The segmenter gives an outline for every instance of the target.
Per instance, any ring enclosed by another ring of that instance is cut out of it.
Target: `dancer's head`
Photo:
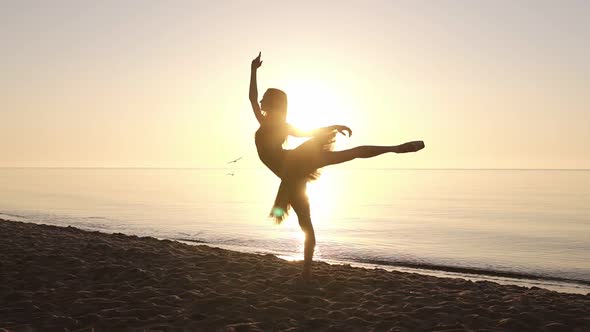
[[[261,103],[261,109],[268,115],[281,115],[280,118],[286,119],[287,109],[287,97],[286,93],[281,90],[273,88],[269,88],[264,94]]]

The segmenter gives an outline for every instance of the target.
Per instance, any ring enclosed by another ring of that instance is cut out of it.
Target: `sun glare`
[[[331,216],[337,207],[336,204],[339,200],[340,190],[342,189],[337,181],[336,182],[328,170],[324,170],[324,173],[318,181],[311,182],[308,184],[306,192],[310,203],[311,215],[314,225],[320,225],[328,223],[331,221]],[[297,217],[294,211],[291,211],[287,219],[288,228],[289,228],[295,238],[302,241],[304,240],[304,236],[298,224]]]
[[[303,129],[311,129],[336,124],[345,124],[351,117],[352,111],[347,97],[327,83],[315,81],[295,81],[284,87],[288,97],[289,107],[288,122],[297,127]]]
[[[329,219],[330,213],[333,206],[333,201],[332,199],[339,188],[333,187],[329,174],[322,174],[321,180],[308,184],[307,193],[310,202],[312,214],[312,218],[320,220],[318,224],[325,222],[326,219]]]

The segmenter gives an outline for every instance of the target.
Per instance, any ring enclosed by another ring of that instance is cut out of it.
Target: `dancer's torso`
[[[260,127],[255,134],[255,142],[260,160],[274,173],[278,176],[281,177],[284,159],[287,152],[282,146],[287,133],[287,128],[286,124],[274,124],[267,121],[262,123]]]

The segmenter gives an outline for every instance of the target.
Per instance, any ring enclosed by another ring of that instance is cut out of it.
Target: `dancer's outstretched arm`
[[[259,52],[259,55],[252,61],[251,66],[251,71],[249,93],[249,97],[253,110],[255,116],[259,123],[261,123],[264,117],[263,117],[258,100],[257,79],[256,72],[257,74],[257,69],[261,66],[262,62],[260,59],[261,57],[261,52]]]
[[[301,137],[310,137],[328,133],[333,131],[337,131],[345,136],[347,131],[348,136],[351,136],[352,131],[349,127],[341,125],[335,125],[324,127],[319,128],[312,130],[302,130],[295,127],[289,124],[288,127],[288,133],[290,136]]]

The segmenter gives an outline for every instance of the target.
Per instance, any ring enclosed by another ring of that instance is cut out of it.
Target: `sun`
[[[355,109],[353,100],[351,95],[339,90],[337,84],[328,84],[327,82],[316,80],[294,80],[281,87],[287,93],[288,99],[288,112],[287,121],[297,128],[304,130],[309,130],[332,125],[351,125],[355,116]],[[302,143],[305,139],[296,138],[290,137],[287,143],[286,148],[292,149]],[[340,148],[345,147],[347,139],[342,136],[337,139],[335,147]]]
[[[328,84],[320,81],[296,81],[288,84],[284,89],[288,97],[288,122],[297,127],[303,129],[312,129],[342,122],[350,115],[351,111],[345,102],[347,98],[343,96],[335,89]]]

